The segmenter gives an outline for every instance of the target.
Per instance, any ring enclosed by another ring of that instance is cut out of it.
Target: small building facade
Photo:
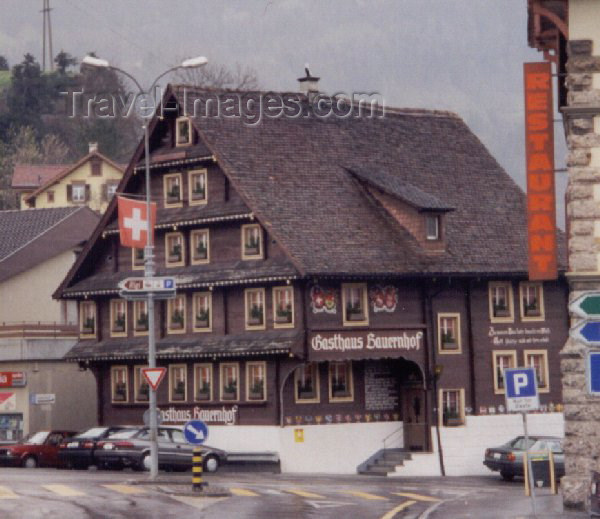
[[[448,112],[386,109],[385,115],[319,118],[305,95],[281,93],[308,113],[307,118],[265,118],[259,125],[250,125],[241,117],[216,117],[209,100],[225,103],[243,95],[268,96],[262,93],[201,92],[187,87],[170,87],[164,97],[165,114],[151,123],[151,195],[158,205],[155,245],[156,274],[175,276],[178,286],[176,298],[156,304],[157,360],[168,372],[157,393],[163,423],[182,423],[193,418],[205,420],[211,428],[211,443],[230,451],[278,451],[284,471],[352,473],[383,448],[403,448],[416,454],[418,469],[429,475],[480,473],[485,447],[507,441],[520,423],[504,409],[502,368],[529,365],[537,370],[543,410],[535,420],[541,432],[562,432],[562,403],[558,353],[567,335],[565,279],[538,284],[527,281],[525,196],[458,117]],[[79,302],[80,339],[66,357],[94,373],[98,384],[98,423],[140,423],[148,404],[148,387],[140,373],[147,361],[147,303],[119,299],[117,283],[127,277],[143,275],[143,252],[122,247],[118,237],[116,203],[112,202],[78,260],[54,295]],[[127,168],[120,190],[130,195],[144,196],[143,142]],[[198,103],[207,109],[203,116],[189,117]],[[397,473],[409,475],[416,469],[406,466]]]

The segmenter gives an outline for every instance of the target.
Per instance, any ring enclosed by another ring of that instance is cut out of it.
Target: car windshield
[[[86,431],[77,435],[77,438],[94,438],[99,436],[103,434],[106,429],[107,428],[101,427],[97,428],[93,428]]]
[[[35,445],[39,445],[43,444],[47,437],[49,433],[50,432],[38,432],[33,434],[28,438],[26,439],[24,443],[26,444]]]
[[[114,433],[109,436],[109,439],[127,439],[131,438],[137,434],[138,433],[138,429],[128,429],[130,430],[125,430]]]
[[[527,444],[524,437],[519,437],[509,443],[508,446],[516,450],[525,450],[532,447],[533,444],[534,446],[535,440],[528,438]]]

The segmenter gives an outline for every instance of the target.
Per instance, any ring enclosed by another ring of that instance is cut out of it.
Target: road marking
[[[230,492],[234,495],[239,496],[250,497],[254,497],[259,496],[259,494],[255,492],[246,489],[240,488],[229,488]]]
[[[139,486],[128,485],[124,484],[105,484],[104,487],[110,490],[112,490],[125,495],[142,494],[146,493],[147,491]]]
[[[341,491],[344,493],[352,495],[358,497],[369,500],[388,500],[388,498],[364,492],[356,491]]]
[[[202,497],[180,496],[170,495],[171,499],[175,500],[190,506],[200,509],[210,506],[216,503],[225,499],[221,497],[217,498],[207,497]]]
[[[321,501],[313,501],[309,500],[305,502],[318,509],[321,508],[329,508],[343,506],[353,505],[357,505],[357,503],[344,502],[323,500]]]
[[[321,495],[309,492],[299,489],[285,489],[285,492],[291,493],[302,497],[317,499],[325,499],[325,497]]]
[[[399,512],[411,506],[417,502],[413,500],[411,500],[403,503],[399,505],[382,516],[381,519],[391,519]]]
[[[437,502],[441,501],[441,499],[430,496],[411,493],[392,493],[395,495],[408,498],[413,500],[429,502]]]
[[[20,497],[9,488],[4,486],[0,486],[0,499],[16,499]]]
[[[74,497],[85,496],[86,494],[77,490],[66,485],[56,484],[50,485],[42,485],[42,487],[52,492],[64,497]]]

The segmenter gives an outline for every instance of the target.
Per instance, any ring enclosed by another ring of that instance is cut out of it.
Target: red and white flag
[[[118,196],[118,214],[120,241],[122,246],[138,248],[144,248],[147,244],[148,230],[147,206],[146,202],[133,200]],[[156,220],[156,203],[151,202],[151,229],[153,233]],[[154,242],[154,234],[152,235],[152,242]]]

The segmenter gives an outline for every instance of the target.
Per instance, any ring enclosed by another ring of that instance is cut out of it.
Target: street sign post
[[[186,423],[184,427],[184,435],[187,442],[193,445],[199,445],[203,444],[206,440],[208,436],[208,427],[203,421],[199,420],[191,420]]]
[[[171,277],[141,277],[139,278],[127,278],[118,283],[118,287],[120,290],[119,294],[122,298],[130,300],[142,299],[146,299],[150,293],[153,295],[153,299],[167,299],[175,297],[176,289],[176,283],[175,278]]]
[[[589,291],[573,300],[569,305],[569,311],[578,316],[585,319],[592,317],[600,317],[600,291]]]
[[[163,379],[166,373],[166,368],[162,367],[156,367],[154,368],[142,368],[141,370],[144,377],[153,391],[156,391],[160,383]]]
[[[571,328],[569,333],[571,338],[591,346],[600,346],[600,320],[591,320],[585,319],[573,328]]]
[[[525,440],[525,446],[528,470],[528,480],[532,502],[533,515],[536,516],[536,511],[535,494],[531,458],[528,454],[529,450],[529,439],[527,425],[527,411],[538,410],[540,407],[536,373],[533,367],[526,368],[508,368],[504,370],[504,379],[506,403],[506,407],[509,412],[514,411],[521,412],[522,416]]]

